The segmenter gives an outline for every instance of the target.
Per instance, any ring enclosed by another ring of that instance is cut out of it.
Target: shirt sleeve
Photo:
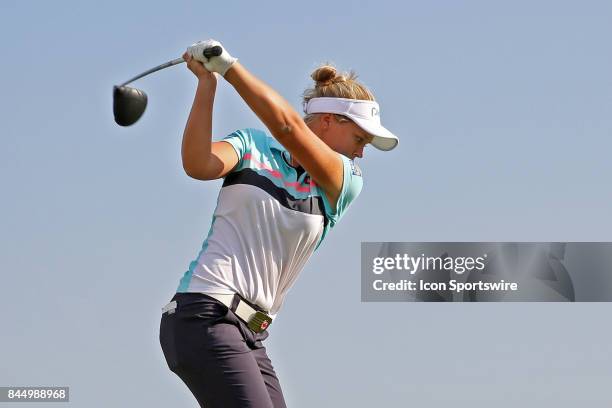
[[[343,155],[340,156],[343,162],[343,186],[337,201],[335,211],[331,210],[331,205],[323,193],[323,199],[325,206],[325,211],[331,227],[332,227],[339,221],[350,205],[357,197],[360,193],[363,185],[362,173],[358,166],[354,162],[354,161]]]
[[[340,155],[343,162],[343,186],[337,201],[335,211],[331,210],[331,205],[327,199],[326,195],[322,193],[322,197],[327,220],[321,237],[315,249],[318,249],[329,231],[340,219],[346,211],[351,203],[355,200],[360,193],[363,185],[362,173],[358,166],[354,162],[344,155]]]
[[[234,169],[237,170],[241,168],[243,164],[245,154],[251,151],[251,146],[253,142],[253,138],[251,129],[240,129],[242,130],[237,130],[228,135],[221,140],[230,143],[236,152],[238,157],[238,162]]]

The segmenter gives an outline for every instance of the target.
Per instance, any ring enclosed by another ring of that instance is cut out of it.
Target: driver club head
[[[114,86],[113,95],[113,110],[115,121],[119,126],[129,126],[137,122],[144,112],[147,105],[147,97],[146,93],[138,89],[126,86]]]

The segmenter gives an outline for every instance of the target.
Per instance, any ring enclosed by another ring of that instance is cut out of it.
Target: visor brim
[[[349,118],[363,130],[374,137],[371,144],[376,148],[382,151],[389,151],[393,149],[399,144],[399,138],[383,126],[378,124],[372,123],[372,121],[364,120],[359,118],[348,116]]]

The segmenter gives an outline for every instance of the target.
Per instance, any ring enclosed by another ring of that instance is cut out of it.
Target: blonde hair
[[[303,97],[303,103],[304,111],[309,100],[318,97],[332,97],[375,101],[373,94],[362,84],[356,81],[357,75],[353,70],[348,73],[339,73],[335,67],[329,64],[325,64],[316,69],[310,76],[315,82],[315,87],[304,90]],[[308,124],[318,113],[313,114],[306,114],[303,119]],[[341,123],[350,120],[340,115],[333,114]]]

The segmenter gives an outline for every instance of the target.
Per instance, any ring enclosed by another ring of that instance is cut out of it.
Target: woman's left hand
[[[194,58],[186,51],[181,57],[186,61],[188,69],[201,81],[211,82],[216,85],[217,79],[214,73],[210,72],[204,67],[203,63],[199,61]]]
[[[206,69],[212,72],[217,72],[223,77],[237,60],[237,58],[232,57],[222,45],[217,41],[210,38],[209,40],[199,41],[187,48],[187,52],[196,59],[202,62]],[[221,50],[220,55],[206,57],[206,50],[214,49],[215,47]]]

